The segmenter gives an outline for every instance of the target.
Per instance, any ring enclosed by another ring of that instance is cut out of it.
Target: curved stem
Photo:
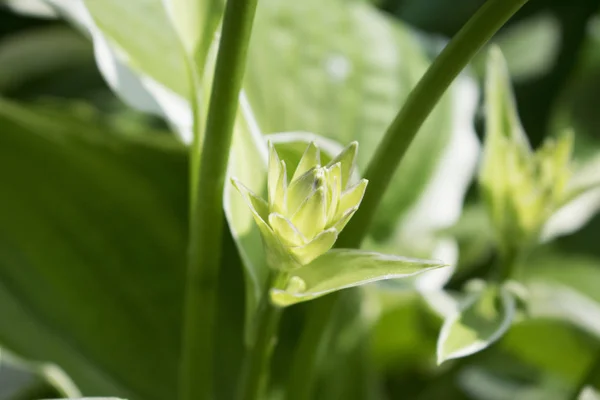
[[[277,333],[280,319],[283,310],[273,305],[270,300],[269,295],[269,291],[272,285],[269,284],[265,293],[263,294],[257,315],[257,329],[254,334],[252,346],[247,356],[240,387],[240,400],[261,400],[265,398],[264,392],[268,384],[269,369],[271,356],[277,340]]]
[[[369,164],[364,177],[369,180],[369,187],[365,194],[361,206],[340,236],[354,246],[359,245],[371,221],[379,203],[405,153],[422,125],[451,83],[480,49],[506,22],[514,14],[525,4],[528,0],[488,0],[473,16],[448,44],[439,55],[409,95],[405,103],[387,130]]]
[[[357,212],[341,234],[335,247],[358,248],[365,237],[369,226],[380,201],[405,153],[425,120],[451,83],[480,49],[506,22],[515,13],[525,4],[528,0],[488,0],[473,16],[449,43],[435,60],[409,96],[385,134],[369,164],[364,177],[369,179],[369,187]],[[302,388],[301,385],[309,386],[315,373],[316,353],[328,324],[329,317],[308,324],[303,332],[293,360],[292,375],[288,381],[287,394],[291,400],[304,400],[310,398],[310,388]],[[311,304],[310,314],[330,316],[340,296],[337,292]],[[293,394],[297,392],[305,393],[303,397]],[[302,374],[301,378],[295,374]]]
[[[234,123],[246,60],[247,49],[256,7],[257,0],[228,0],[223,21],[222,36],[217,57],[204,141],[196,139],[195,144],[198,148],[192,149],[193,155],[198,157],[202,148],[198,174],[191,174],[196,179],[191,183],[190,230],[182,345],[182,360],[179,373],[179,400],[198,400],[209,399],[213,397],[214,331],[218,277],[221,254],[221,241],[223,230],[223,218],[222,197]],[[199,123],[195,120],[196,130]]]

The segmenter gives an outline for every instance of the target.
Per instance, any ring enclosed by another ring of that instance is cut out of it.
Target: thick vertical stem
[[[200,157],[199,172],[191,176],[195,178],[191,183],[190,230],[182,345],[182,361],[180,367],[179,400],[194,400],[211,399],[213,395],[214,333],[219,266],[221,257],[221,240],[223,232],[223,216],[222,201],[224,183],[240,89],[246,62],[246,56],[257,0],[228,0],[224,17],[221,40],[217,58],[204,139],[193,142],[199,148],[192,148],[192,157]],[[195,120],[196,131],[200,124]]]
[[[342,233],[335,247],[358,248],[363,240],[380,201],[405,153],[422,125],[449,86],[483,45],[525,4],[528,0],[488,0],[464,26],[442,51],[410,94],[384,136],[370,162],[364,177],[369,180],[369,187],[356,214]],[[330,316],[340,294],[332,294],[321,300],[315,301],[311,306],[311,314],[326,316],[307,325],[303,333],[293,361],[292,372],[287,389],[288,398],[296,400],[306,400],[310,398],[310,386],[315,375],[316,361],[315,355],[328,324]],[[293,393],[303,393],[298,396]],[[301,378],[295,374],[302,374]]]

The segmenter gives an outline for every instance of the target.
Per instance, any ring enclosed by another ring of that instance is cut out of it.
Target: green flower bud
[[[536,242],[544,225],[550,217],[563,203],[567,195],[567,184],[571,176],[570,162],[573,142],[573,137],[570,132],[556,139],[547,140],[543,146],[536,151],[532,150],[518,118],[505,64],[500,52],[495,48],[489,56],[486,89],[486,136],[479,182],[488,212],[503,250],[508,251],[529,246]]]
[[[242,195],[251,209],[262,236],[269,267],[280,270],[289,270],[308,264],[312,261],[332,248],[339,234],[356,211],[363,197],[368,181],[363,179],[348,188],[357,152],[358,144],[354,142],[344,149],[338,156],[325,166],[320,165],[320,150],[313,141],[307,147],[289,183],[285,162],[280,159],[273,145],[269,142],[269,162],[267,182],[268,202],[262,199],[252,192],[236,179],[232,180],[233,184]]]

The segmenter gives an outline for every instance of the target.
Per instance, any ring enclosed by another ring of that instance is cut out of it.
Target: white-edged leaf
[[[574,325],[594,336],[600,338],[600,288],[600,261],[596,258],[568,255],[557,252],[551,252],[547,251],[542,254],[534,254],[529,260],[529,268],[524,269],[523,281],[529,291],[528,308],[532,317],[557,319]]]
[[[566,321],[584,330],[597,337],[600,337],[600,303],[574,289],[560,283],[540,282],[533,282],[528,285],[530,296],[528,303],[528,311],[532,317],[557,319]]]
[[[477,292],[471,293],[464,302],[459,312],[448,318],[443,324],[437,344],[437,354],[438,364],[450,359],[465,357],[485,349],[502,336],[510,327],[515,314],[516,304],[514,297],[505,289],[490,285]]]
[[[185,53],[162,0],[105,0],[101,1],[89,0],[83,0],[83,4],[100,32],[107,38],[112,47],[123,52],[128,66],[137,72],[150,78],[179,95],[185,97],[189,96],[189,81],[190,76],[187,70]]]
[[[311,263],[292,272],[292,276],[304,281],[304,287],[302,291],[286,291],[284,287],[271,290],[271,299],[277,306],[288,306],[300,302],[309,300],[343,289],[387,279],[405,278],[425,271],[445,266],[441,261],[415,259],[358,250],[342,249],[334,249],[319,257]]]
[[[582,164],[573,174],[569,187],[568,201],[552,215],[545,225],[542,234],[542,241],[547,242],[557,237],[569,234],[575,232],[587,223],[600,209],[600,156],[596,156]]]

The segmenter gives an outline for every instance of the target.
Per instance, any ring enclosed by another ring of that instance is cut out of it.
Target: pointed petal
[[[292,216],[291,221],[309,241],[310,240],[323,230],[326,224],[326,212],[325,189],[321,186],[303,202],[296,213]]]
[[[306,245],[299,247],[290,248],[290,250],[299,264],[306,265],[332,248],[337,239],[338,233],[335,229],[330,229],[322,232]]]
[[[242,196],[249,207],[252,211],[256,220],[257,217],[265,222],[269,219],[268,218],[269,212],[268,205],[265,200],[256,195],[253,191],[248,188],[237,179],[235,178],[230,178],[233,185],[238,191]]]
[[[337,163],[330,167],[327,171],[328,194],[327,203],[327,218],[328,224],[332,222],[334,218],[337,213],[339,202],[342,192],[342,182],[341,163]]]
[[[255,221],[259,229],[265,250],[268,267],[283,270],[288,270],[296,268],[299,266],[296,260],[290,254],[286,247],[281,242],[275,234],[273,230],[266,221],[268,220],[268,208],[267,204],[264,200],[257,196],[249,189],[236,179],[232,177],[232,183],[242,195],[252,212]]]
[[[273,204],[275,197],[275,193],[281,174],[281,162],[273,144],[269,140],[268,145],[269,151],[268,174],[268,201],[269,205]]]
[[[285,160],[280,162],[279,174],[274,191],[273,192],[273,197],[270,201],[269,205],[271,210],[285,215],[287,208],[286,209],[287,195],[287,176]]]
[[[309,170],[314,167],[320,164],[320,152],[318,147],[313,140],[307,147],[296,169],[292,178],[292,182],[301,176]]]
[[[321,186],[320,181],[324,179],[322,169],[315,167],[313,167],[299,178],[291,182],[287,194],[287,215],[292,215],[297,211],[299,207],[317,188]]]
[[[341,232],[346,225],[357,210],[358,208],[357,206],[346,211],[335,223],[333,227],[335,229],[339,232]]]
[[[268,224],[261,220],[260,222],[257,222],[265,250],[266,258],[266,262],[269,268],[280,270],[291,270],[299,267],[299,265],[288,249],[288,247],[283,244],[273,230]]]
[[[282,215],[277,213],[271,213],[268,218],[269,223],[275,232],[284,243],[290,246],[300,246],[305,245],[307,241],[300,231],[286,218]]]
[[[354,141],[349,144],[344,150],[327,165],[328,168],[339,162],[341,163],[342,182],[342,189],[346,188],[347,185],[350,178],[355,165],[355,160],[358,150],[358,142]]]
[[[341,196],[336,218],[338,219],[342,217],[347,211],[351,209],[359,206],[361,202],[365,192],[368,182],[366,179],[361,179],[357,184],[350,188],[345,191]]]

